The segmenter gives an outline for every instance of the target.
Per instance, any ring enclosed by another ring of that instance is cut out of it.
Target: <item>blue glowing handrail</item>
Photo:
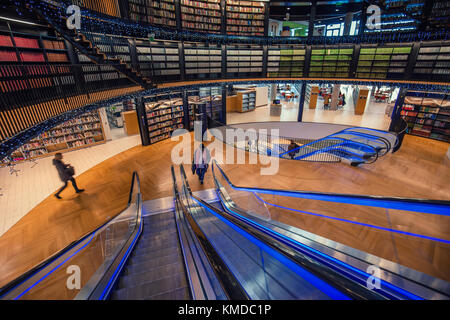
[[[20,298],[44,280],[71,259],[83,249],[91,243],[95,236],[116,218],[121,215],[124,211],[121,212],[97,228],[93,231],[82,237],[57,253],[38,266],[31,269],[25,277],[21,276],[3,287],[0,295],[0,299],[15,289],[22,285],[27,281],[35,276],[53,262],[56,261],[71,249],[72,249],[79,245],[88,238],[89,238],[88,242],[83,245],[47,273],[41,277],[31,285],[29,286],[13,299],[16,300]],[[132,181],[128,205],[131,203],[134,184],[137,183],[139,192],[140,192],[140,184],[137,172],[133,172]],[[142,230],[141,221],[139,225],[139,230]],[[139,219],[140,212],[139,210],[138,219]],[[141,235],[139,231],[137,235]]]
[[[335,220],[343,222],[350,223],[367,227],[381,230],[405,235],[424,239],[443,243],[450,244],[450,240],[432,237],[420,234],[389,228],[379,226],[345,219],[321,214],[292,208],[274,204],[266,201],[257,195],[254,191],[253,193],[258,200],[263,203],[271,206],[281,208],[281,209],[293,211],[323,218]]]
[[[283,242],[289,245],[294,244],[294,247],[297,246],[307,251],[310,251],[317,255],[318,255],[326,261],[330,261],[354,272],[362,276],[363,278],[368,279],[371,275],[348,264],[335,258],[328,255],[284,235],[272,229],[270,229],[257,223],[253,220],[247,218],[232,210],[225,206],[231,212],[247,223],[255,226],[262,231],[268,234],[274,234],[278,237],[284,239]],[[409,292],[390,283],[382,279],[378,279],[380,280],[381,287],[387,287],[392,290],[396,291],[402,295],[406,296],[414,300],[423,300],[422,298]],[[221,202],[224,200],[220,197]]]
[[[313,141],[303,145],[291,150],[281,154],[279,154],[280,157],[285,154],[300,150],[301,149],[312,145],[319,142],[327,140],[340,140],[346,143],[358,145],[362,147],[367,147],[365,148],[372,149],[376,154],[376,150],[372,146],[358,142],[342,138],[326,136],[326,137],[316,140]]]
[[[346,131],[350,131],[354,129],[363,129],[371,131],[379,132],[385,134],[389,134],[395,137],[396,141],[394,148],[398,143],[398,138],[397,134],[387,131],[380,130],[378,129],[363,127],[350,127],[352,128],[347,128],[341,131],[341,132]]]
[[[369,140],[379,140],[383,141],[383,144],[385,144],[389,152],[390,148],[391,150],[391,145],[389,141],[385,138],[384,137],[376,136],[364,133],[358,132],[348,131],[342,132],[344,131],[341,131],[334,134],[330,135],[330,137],[334,137],[338,135],[343,134],[358,136],[367,138]]]
[[[343,143],[339,143],[341,144],[338,144],[321,149],[313,151],[304,155],[301,155],[293,159],[298,160],[317,154],[318,153],[332,153],[332,151],[342,151],[353,155],[359,158],[358,160],[360,160],[364,161],[360,154],[358,154],[342,148],[337,148],[335,147],[341,146],[345,146],[348,144]]]
[[[236,225],[232,223],[226,219],[209,208],[205,206],[194,197],[193,196],[194,201],[200,206],[209,212],[214,216],[219,219],[237,232],[248,240],[253,243],[257,246],[265,251],[276,259],[280,261],[286,266],[293,272],[297,274],[309,282],[328,296],[333,299],[344,300],[349,300],[350,298],[345,294],[340,292],[324,281],[305,269],[300,267],[292,261],[274,249],[270,246],[246,232]]]
[[[331,193],[304,191],[295,191],[274,189],[247,187],[241,187],[233,184],[222,169],[217,163],[217,161],[213,160],[216,166],[233,189],[245,191],[269,194],[308,199],[326,201],[330,202],[343,203],[390,209],[410,211],[448,216],[450,216],[450,201],[439,200],[417,199],[394,197],[388,197],[346,194]]]

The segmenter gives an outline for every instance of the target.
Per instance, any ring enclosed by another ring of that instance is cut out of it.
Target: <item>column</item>
[[[339,102],[340,84],[334,84],[332,91],[331,97],[330,108],[332,110],[337,110],[337,109]]]
[[[270,104],[274,102],[273,101],[276,99],[277,93],[277,85],[278,84],[275,83],[271,84],[270,89]]]
[[[141,97],[137,98],[135,98],[136,106],[136,111],[138,119],[140,135],[141,137],[141,142],[143,146],[146,146],[150,144],[150,139],[149,134],[148,123],[146,114],[145,110],[144,99]]]
[[[304,105],[306,90],[306,83],[302,83],[301,85],[301,89],[299,95],[299,102],[298,117],[297,121],[300,122],[302,122],[302,117],[303,113]]]
[[[406,88],[400,88],[400,90],[391,115],[391,121],[389,129],[389,131],[395,131],[395,128],[397,124],[400,119],[401,108],[404,102],[406,96],[407,90]]]
[[[226,85],[222,85],[222,98],[221,96],[222,101],[220,117],[220,121],[222,124],[226,124],[227,123],[226,118],[226,113],[227,105],[226,101],[227,95],[227,87]]]
[[[352,12],[348,12],[345,17],[344,25],[343,36],[347,36],[350,35],[350,31],[353,18],[353,14]]]

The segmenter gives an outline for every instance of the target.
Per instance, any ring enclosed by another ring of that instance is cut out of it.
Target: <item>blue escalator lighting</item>
[[[367,206],[374,207],[378,207],[390,209],[409,211],[440,215],[450,216],[450,212],[449,207],[445,205],[425,203],[414,203],[406,201],[404,202],[380,199],[370,199],[339,195],[314,193],[312,192],[294,192],[279,190],[273,190],[244,187],[238,187],[232,186],[232,188],[236,190],[261,193],[300,198],[332,202]]]
[[[284,238],[287,243],[294,243],[308,251],[308,250],[317,254],[321,256],[325,259],[331,261],[351,270],[359,274],[366,279],[370,277],[371,275],[341,261],[312,248],[297,241],[259,224],[254,221],[242,216],[231,209],[227,208],[229,211],[252,224],[256,225],[260,228],[266,230],[266,233],[272,233],[282,238]],[[380,285],[389,288],[403,295],[408,297],[413,300],[423,300],[422,298],[407,291],[401,288],[395,286],[381,279],[380,280]],[[258,196],[255,194],[256,198]]]
[[[347,149],[337,148],[335,147],[340,146],[344,144],[338,144],[322,149],[313,151],[304,155],[299,156],[293,159],[297,160],[305,158],[321,152],[325,153],[332,153],[335,151],[341,151],[345,153],[351,154],[359,158],[356,160],[362,160],[362,155],[360,154],[355,153],[348,150]],[[345,156],[341,154],[340,157],[344,157]],[[345,157],[348,158],[352,158],[350,157]]]
[[[235,190],[261,193],[300,198],[307,199],[349,204],[383,208],[408,211],[447,216],[450,216],[450,206],[446,204],[424,202],[424,203],[414,200],[398,198],[384,199],[381,197],[370,197],[339,194],[323,193],[300,191],[287,191],[283,190],[243,187],[233,185],[220,167],[216,165],[226,182]]]
[[[350,220],[341,218],[334,217],[316,213],[305,211],[300,210],[282,206],[270,203],[266,201],[261,198],[254,192],[253,192],[256,197],[262,202],[269,205],[287,210],[293,211],[297,212],[316,216],[335,220],[350,223],[368,227],[390,232],[402,234],[415,237],[422,238],[429,240],[446,243],[446,244],[450,244],[449,240],[442,239],[414,233],[388,228],[378,226]]]
[[[96,233],[94,233],[87,243],[78,249],[72,254],[42,277],[37,281],[29,287],[16,297],[15,296],[14,300],[18,300],[19,299],[37,285],[58,269],[64,264],[68,261],[74,256],[88,245],[90,244]],[[25,279],[24,282],[26,281]]]
[[[101,295],[99,299],[100,300],[104,300],[106,295],[109,291],[110,287],[115,279],[117,274],[122,268],[123,265],[128,258],[130,252],[134,246],[137,240],[140,235],[140,232],[137,232],[133,240],[131,245],[128,248],[126,252],[123,256],[115,271],[111,278],[110,278]],[[142,225],[142,219],[140,220],[139,229],[140,229]]]
[[[257,246],[265,251],[281,262],[287,267],[298,275],[306,280],[324,293],[331,298],[337,300],[350,300],[350,298],[325,282],[308,271],[302,268],[286,257],[280,253],[271,248],[267,245],[252,236],[226,219],[216,213],[210,209],[202,205],[198,200],[194,199],[196,202],[206,210],[219,219],[253,243]]]

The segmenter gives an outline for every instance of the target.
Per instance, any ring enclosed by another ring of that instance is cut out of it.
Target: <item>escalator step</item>
[[[155,296],[174,291],[172,288],[180,289],[181,288],[187,287],[186,278],[184,274],[179,274],[148,283],[133,287],[120,289],[115,291],[112,295],[110,299],[135,300],[145,300]]]
[[[151,269],[148,269],[143,272],[128,274],[121,277],[118,284],[118,289],[133,287],[147,283],[153,282],[161,279],[171,277],[180,274],[184,274],[184,268],[182,263],[183,262],[179,261],[174,263],[166,265]]]
[[[148,256],[159,257],[171,254],[176,252],[180,252],[181,254],[181,250],[178,245],[173,245],[175,246],[169,246],[162,248],[152,248],[154,247],[143,248],[138,251],[134,251],[131,255],[130,258],[148,255]]]
[[[181,254],[181,252],[179,248],[173,247],[172,248],[168,248],[168,250],[160,251],[159,250],[157,255],[153,252],[142,252],[142,254],[135,255],[131,257],[130,258],[130,265],[140,264],[141,263],[146,261],[150,261],[159,259],[176,254],[182,255]]]
[[[166,293],[162,293],[146,298],[149,300],[189,300],[190,298],[189,294],[188,287],[181,287],[183,288],[176,289],[172,291]]]
[[[153,268],[169,264],[176,262],[180,260],[180,256],[178,252],[175,252],[175,253],[150,260],[135,260],[134,258],[130,259],[129,265],[127,267],[125,271],[126,274],[136,273],[144,271]]]
[[[172,234],[174,235],[161,236],[148,238],[143,238],[141,239],[136,247],[136,250],[140,250],[142,248],[149,248],[149,247],[157,249],[157,248],[172,247],[176,245],[178,245],[179,242],[176,234]]]
[[[153,237],[158,235],[175,234],[177,233],[177,228],[174,226],[167,226],[163,228],[157,228],[153,229],[150,227],[145,228],[141,237],[142,239],[143,237],[148,238]]]

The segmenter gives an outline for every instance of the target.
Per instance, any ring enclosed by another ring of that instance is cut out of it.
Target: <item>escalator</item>
[[[144,230],[135,248],[131,254],[123,273],[111,295],[111,300],[134,300],[138,299],[153,300],[185,300],[190,299],[190,293],[182,253],[178,237],[174,211],[147,216],[143,218],[144,226]]]
[[[368,210],[367,207],[384,208],[385,212],[401,210],[402,214],[409,212],[421,212],[442,217],[440,221],[447,219],[450,211],[450,201],[397,198],[379,197],[269,189],[235,186],[229,179],[221,167],[214,161],[212,171],[217,194],[220,201],[211,204],[214,208],[225,213],[229,220],[238,225],[244,226],[248,225],[270,236],[272,241],[277,240],[286,245],[286,255],[301,263],[294,255],[298,254],[317,265],[310,270],[320,275],[320,269],[324,270],[323,278],[333,281],[338,278],[338,286],[345,282],[341,287],[345,293],[347,289],[354,288],[355,283],[370,288],[368,282],[374,279],[369,271],[376,266],[380,266],[378,278],[379,287],[371,287],[371,292],[381,296],[363,297],[351,297],[358,299],[410,299],[414,300],[429,299],[450,300],[450,283],[440,279],[389,261],[320,236],[278,221],[271,218],[271,208],[276,212],[285,211],[291,216],[297,212],[340,221],[344,221],[342,212],[339,217],[329,217],[316,213],[304,211],[305,199],[312,202],[338,203],[342,210],[342,204],[346,204],[351,210],[355,210],[355,206],[360,206],[361,211]],[[407,243],[415,242],[419,244],[413,237],[423,238],[423,245],[432,246],[441,246],[448,249],[449,241],[444,239],[436,238],[364,224],[369,227],[377,228],[375,232],[383,230],[396,235],[398,242],[406,234]],[[301,204],[300,209],[292,208],[282,205],[285,200],[290,198],[295,199],[295,203]],[[361,226],[361,218],[355,216],[352,220],[345,221]],[[264,194],[271,201],[263,200]],[[293,255],[288,251],[293,250],[297,253]]]
[[[108,222],[82,238],[0,290],[0,299],[55,299],[128,300],[153,299],[188,300],[307,299],[321,300],[335,299],[342,300],[357,299],[372,300],[399,299],[448,298],[448,287],[433,279],[433,286],[425,286],[387,268],[388,279],[401,279],[402,287],[383,279],[381,288],[370,288],[366,286],[367,275],[364,268],[371,263],[354,254],[335,247],[312,236],[272,220],[265,215],[264,203],[252,210],[239,207],[226,190],[227,178],[219,166],[214,164],[214,180],[219,201],[208,203],[192,193],[182,165],[178,180],[172,166],[174,201],[173,210],[160,213],[143,211],[138,175],[134,173],[128,208]],[[84,279],[77,291],[67,287],[67,266],[80,265]],[[223,177],[218,176],[219,170]]]

